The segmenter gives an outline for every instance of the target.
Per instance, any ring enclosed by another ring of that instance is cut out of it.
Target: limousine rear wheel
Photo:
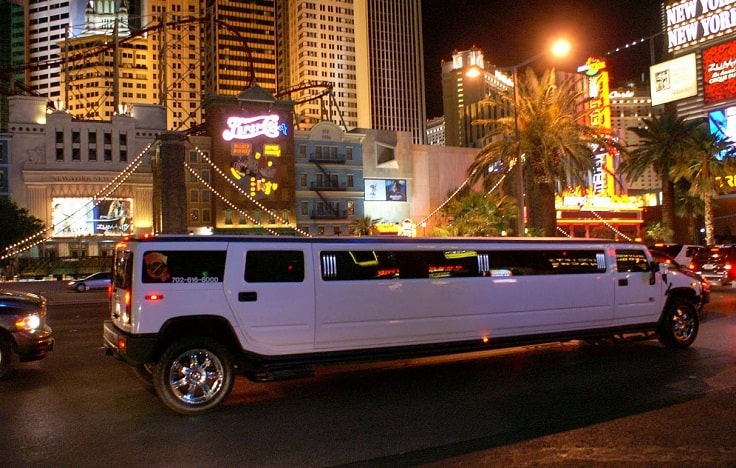
[[[661,326],[660,335],[660,341],[668,346],[679,347],[683,348],[691,345],[696,338],[699,328],[699,321],[697,312],[692,304],[688,300],[681,299],[673,302],[668,308]]]
[[[222,402],[228,395],[232,389],[234,374],[232,359],[227,349],[218,342],[209,338],[186,338],[170,345],[153,368],[153,382],[156,393],[166,406],[176,412],[189,415],[198,414],[211,410]]]

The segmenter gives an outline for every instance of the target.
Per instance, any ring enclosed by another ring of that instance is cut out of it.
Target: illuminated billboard
[[[702,57],[704,97],[704,103],[711,103],[727,99],[736,96],[736,40],[725,43],[702,50]]]
[[[53,237],[70,237],[90,235],[124,235],[131,234],[133,229],[132,199],[113,199],[95,200],[91,198],[52,198],[52,211]]]
[[[665,13],[668,48],[670,52],[691,46],[730,32],[736,25],[736,6],[732,0],[684,0],[666,6]]]
[[[407,201],[407,183],[405,179],[364,179],[364,200],[369,201]]]
[[[696,57],[694,53],[685,56],[654,65],[650,67],[650,82],[652,102],[652,106],[655,106],[697,95],[697,80]]]
[[[732,143],[736,143],[736,105],[722,109],[714,110],[709,112],[708,117],[709,125],[711,134],[716,136],[721,139]]]
[[[233,116],[227,117],[226,128],[222,134],[223,140],[229,144],[230,154],[230,174],[235,184],[254,199],[262,199],[271,195],[279,189],[280,181],[286,170],[281,161],[285,138],[289,136],[289,127],[278,114],[265,114],[253,117]]]

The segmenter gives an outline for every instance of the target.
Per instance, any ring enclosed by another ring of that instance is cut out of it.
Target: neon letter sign
[[[234,139],[243,140],[251,139],[260,135],[264,135],[271,138],[277,138],[280,134],[287,135],[287,124],[279,122],[279,115],[263,115],[250,118],[240,117],[229,117],[226,124],[229,128],[223,131],[223,140],[230,141]]]

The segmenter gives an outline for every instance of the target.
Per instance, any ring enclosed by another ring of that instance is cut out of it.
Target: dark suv
[[[722,286],[731,283],[736,277],[736,246],[731,245],[725,246],[711,246],[697,253],[692,259],[691,265],[693,270],[707,279],[714,285]]]
[[[46,323],[46,299],[36,294],[0,289],[0,379],[6,374],[11,364],[14,352],[22,362],[32,361],[44,358],[54,348],[54,340],[51,329]]]

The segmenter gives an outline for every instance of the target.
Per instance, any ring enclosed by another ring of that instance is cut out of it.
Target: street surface
[[[217,412],[188,418],[168,411],[129,367],[104,354],[101,348],[102,321],[107,317],[105,291],[78,293],[64,291],[62,282],[0,284],[42,293],[49,298],[49,322],[57,337],[56,348],[45,361],[16,364],[14,374],[0,382],[1,404],[0,465],[4,467],[74,466],[225,467],[427,466],[432,467],[523,466],[691,466],[714,467],[736,466],[736,288],[716,288],[695,345],[685,350],[668,350],[655,341],[605,345],[555,344],[459,356],[319,367],[315,377],[271,383],[253,383],[239,376],[229,399]]]

